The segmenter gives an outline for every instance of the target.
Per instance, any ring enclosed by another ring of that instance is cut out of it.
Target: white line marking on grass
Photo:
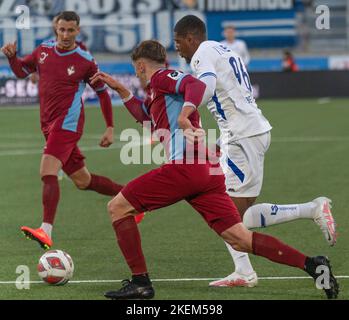
[[[0,156],[21,156],[38,154],[42,154],[43,150],[44,149],[36,149],[30,150],[26,149],[28,150],[12,150],[0,151]],[[121,143],[117,143],[112,146],[108,148],[101,148],[100,146],[80,147],[80,150],[84,152],[93,151],[105,151],[109,150],[120,149],[125,144]]]
[[[348,142],[349,140],[349,136],[327,136],[319,137],[311,136],[309,137],[272,137],[271,141],[272,145],[274,142],[277,143],[291,143],[295,142],[298,143],[327,142]]]
[[[213,281],[221,279],[219,278],[180,278],[176,279],[152,279],[152,282],[185,282],[206,281]],[[69,281],[69,283],[73,284],[96,283],[120,283],[124,280],[71,280],[73,281]],[[257,279],[262,280],[297,280],[312,279],[311,277],[303,276],[295,276],[291,277],[260,277]],[[14,281],[0,281],[0,285],[15,284],[17,283]],[[31,281],[27,282],[23,282],[26,284],[37,284],[44,283],[41,281]],[[341,276],[336,276],[337,279],[349,279],[349,275],[343,275]]]
[[[326,142],[349,142],[349,136],[335,136],[331,137],[278,137],[272,138],[272,143],[303,143]],[[21,156],[38,154],[42,154],[43,149],[31,149],[33,150],[25,149],[16,149],[14,150],[8,150],[0,151],[0,156]],[[128,142],[122,143],[118,142],[109,148],[105,149],[98,146],[90,146],[80,147],[81,150],[85,152],[92,151],[100,151],[120,149]],[[134,142],[133,146],[139,146],[143,144],[141,140],[140,142]]]

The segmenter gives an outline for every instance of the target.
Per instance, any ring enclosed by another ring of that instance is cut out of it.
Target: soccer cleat
[[[140,213],[136,215],[135,218],[136,223],[139,224],[143,219],[145,215],[145,213]]]
[[[326,240],[330,246],[335,246],[337,236],[336,231],[336,224],[331,212],[331,200],[325,197],[320,197],[312,201],[317,205],[314,217],[314,221],[320,228],[324,235]]]
[[[151,284],[145,285],[143,286],[135,283],[133,280],[131,281],[127,279],[122,281],[122,288],[116,291],[110,291],[105,293],[104,296],[107,298],[114,300],[140,299],[151,299],[155,296],[155,292]]]
[[[258,278],[256,273],[254,272],[249,275],[244,275],[237,272],[235,272],[222,279],[214,281],[209,283],[209,286],[214,287],[249,287],[249,288],[257,286],[258,282]]]
[[[51,248],[53,244],[53,243],[50,237],[46,234],[44,230],[40,228],[36,229],[32,229],[28,227],[24,226],[20,228],[22,232],[27,238],[28,239],[37,241],[44,250],[47,250]]]
[[[323,289],[325,292],[328,299],[337,299],[339,292],[339,285],[336,279],[333,274],[329,259],[324,256],[319,256],[315,257],[307,258],[305,265],[305,270],[314,280],[318,289]]]

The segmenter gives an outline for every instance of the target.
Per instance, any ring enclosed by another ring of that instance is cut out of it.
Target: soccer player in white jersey
[[[224,29],[224,36],[225,40],[221,41],[221,44],[226,47],[240,56],[245,66],[249,66],[248,65],[250,61],[250,57],[247,46],[245,41],[236,38],[236,31],[234,26],[232,25],[226,25]]]
[[[176,25],[174,31],[174,37],[176,48],[180,55],[187,60],[196,76],[206,84],[206,90],[202,105],[206,104],[217,122],[220,130],[221,163],[226,179],[227,192],[237,206],[247,228],[265,227],[298,219],[312,219],[320,228],[329,244],[333,246],[336,242],[335,223],[330,210],[331,200],[325,197],[321,197],[307,203],[289,205],[267,204],[254,204],[261,191],[263,175],[264,156],[269,147],[271,136],[270,132],[272,128],[267,119],[263,116],[254,99],[249,76],[241,57],[217,42],[213,41],[207,41],[206,27],[203,21],[192,15],[186,15]],[[236,271],[225,278],[210,283],[210,286],[237,286],[254,287],[258,282],[258,277],[251,264],[248,255],[234,250],[231,246],[227,245],[229,251],[234,261]]]

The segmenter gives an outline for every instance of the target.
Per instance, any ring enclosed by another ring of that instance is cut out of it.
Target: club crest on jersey
[[[70,76],[74,74],[75,72],[75,67],[73,66],[69,66],[71,67],[67,68],[68,75]]]
[[[173,71],[173,72],[167,75],[169,77],[174,80],[178,80],[183,74],[182,72],[177,71]]]
[[[44,52],[42,52],[40,56],[39,63],[42,64],[43,64],[45,60],[48,56],[48,54]]]

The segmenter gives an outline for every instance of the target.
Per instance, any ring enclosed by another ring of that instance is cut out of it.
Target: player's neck
[[[57,49],[63,52],[71,51],[74,50],[77,46],[75,42],[70,48],[69,46],[69,48],[61,46],[58,42],[56,46],[57,48]]]
[[[155,65],[151,67],[149,67],[149,68],[146,72],[146,77],[148,81],[150,81],[154,74],[158,72],[158,71],[162,69],[166,69],[167,68],[163,65]]]

